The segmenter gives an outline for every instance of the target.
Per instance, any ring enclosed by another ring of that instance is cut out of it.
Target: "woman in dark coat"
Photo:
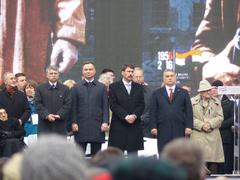
[[[18,120],[14,119],[8,119],[8,116],[5,110],[6,109],[0,109],[0,157],[9,157],[13,154],[21,150],[24,146],[23,138],[24,134],[24,131]]]

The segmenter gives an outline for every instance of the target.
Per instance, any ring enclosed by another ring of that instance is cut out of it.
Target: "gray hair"
[[[56,66],[51,65],[46,68],[46,73],[47,73],[51,70],[58,71],[59,73],[59,68]]]
[[[3,80],[5,83],[7,79],[9,74],[15,75],[11,72],[5,72],[3,75]]]
[[[144,72],[142,68],[140,67],[136,67],[135,66],[134,71],[140,71]]]
[[[89,180],[90,177],[88,164],[84,158],[84,155],[81,149],[77,146],[68,142],[67,141],[66,137],[61,137],[61,136],[46,134],[48,135],[43,135],[39,138],[38,142],[27,149],[23,152],[22,173],[22,180]]]

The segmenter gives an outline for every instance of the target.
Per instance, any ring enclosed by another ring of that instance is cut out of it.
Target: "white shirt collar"
[[[56,88],[57,82],[53,83],[49,81],[50,86],[53,86],[53,84]]]
[[[90,80],[85,79],[85,80],[87,83],[95,81],[94,80],[94,78]]]
[[[171,91],[168,89],[172,89],[173,93],[175,91],[176,85],[170,86],[172,87],[165,85],[167,91]]]
[[[132,83],[132,81],[128,82],[123,79],[122,80],[125,86],[126,85],[131,85]]]

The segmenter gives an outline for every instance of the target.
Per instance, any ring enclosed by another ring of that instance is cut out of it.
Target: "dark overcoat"
[[[0,108],[4,108],[6,111],[10,119],[21,119],[23,123],[27,121],[29,119],[31,112],[28,101],[26,95],[22,92],[18,90],[11,96],[7,93],[6,88],[5,88],[1,91],[0,92]]]
[[[112,116],[109,137],[109,146],[117,147],[123,150],[131,151],[135,151],[143,149],[143,133],[141,124],[141,120],[140,118],[144,110],[144,98],[143,89],[142,85],[132,82],[132,85],[130,95],[128,93],[122,81],[118,81],[110,85],[109,91],[109,95],[110,107],[112,111]],[[126,115],[135,114],[137,117],[136,121],[132,124],[129,124],[125,119]]]
[[[103,84],[95,80],[90,84],[83,80],[72,88],[72,94],[73,103],[72,122],[77,123],[79,127],[79,132],[75,136],[75,140],[78,142],[90,142],[105,143],[105,133],[101,131],[101,127],[102,123],[109,123],[109,106],[107,93],[106,88]]]
[[[189,95],[187,91],[176,86],[174,93],[172,102],[170,102],[168,96],[167,91],[165,86],[154,91],[151,102],[150,114],[151,124],[151,128],[157,128],[158,132],[157,139],[158,137],[158,151],[160,152],[166,144],[175,138],[180,137],[185,137],[185,128],[193,128],[193,114],[191,101]]]
[[[51,88],[50,84],[48,82],[42,84],[37,87],[35,97],[35,103],[37,112],[39,116],[38,133],[56,133],[64,135],[66,135],[67,130],[66,129],[66,121],[68,118],[69,112],[71,108],[71,96],[69,88],[62,84],[58,82],[55,88]],[[50,114],[60,115],[60,118],[53,122],[48,121],[46,117]]]

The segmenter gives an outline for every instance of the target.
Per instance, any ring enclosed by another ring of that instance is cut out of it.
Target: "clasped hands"
[[[212,129],[209,122],[205,120],[204,125],[203,123],[202,129],[203,131],[208,133],[212,131]]]
[[[138,117],[134,114],[130,114],[132,115],[127,115],[125,118],[125,119],[129,124],[133,124],[137,118]]]

